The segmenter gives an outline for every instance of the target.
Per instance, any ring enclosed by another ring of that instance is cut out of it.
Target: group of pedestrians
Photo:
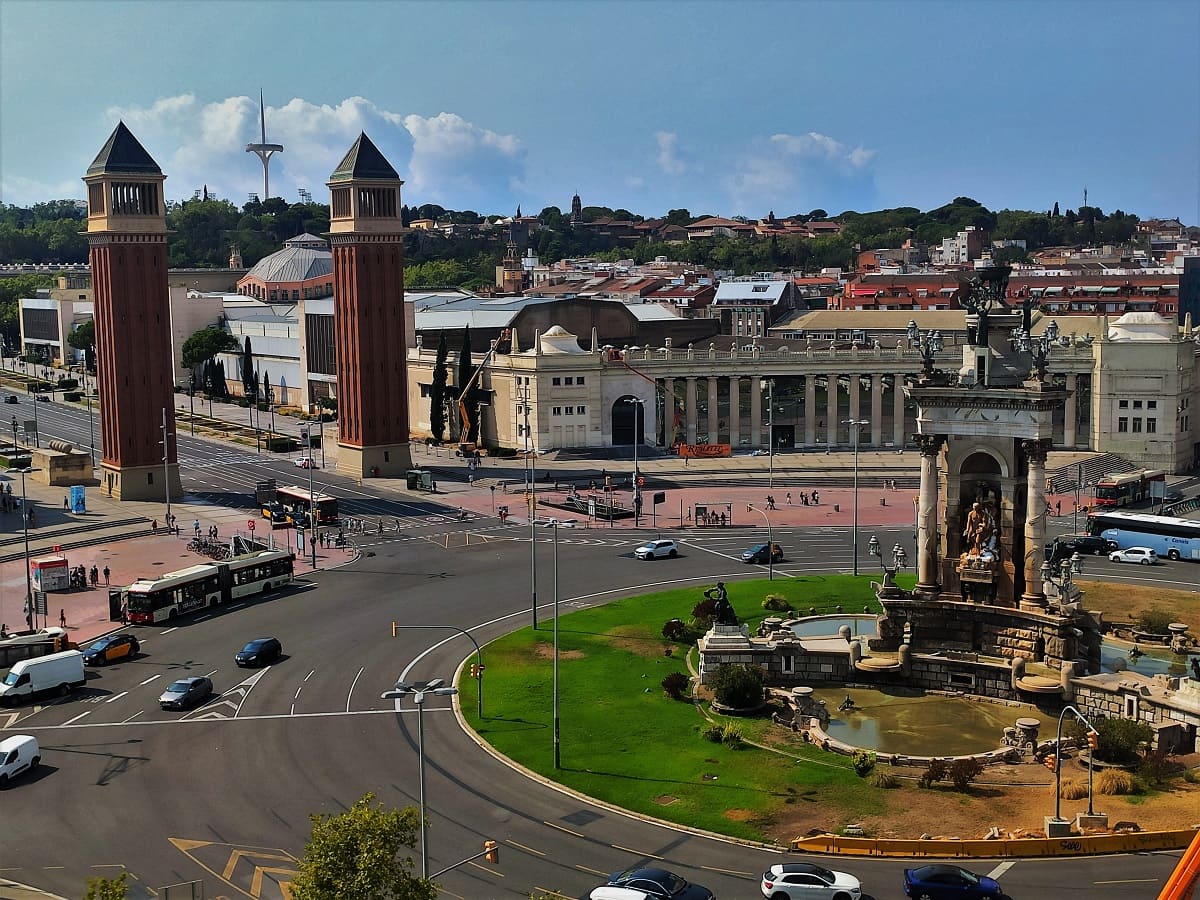
[[[798,495],[801,505],[805,506],[814,505],[819,505],[819,491],[814,490],[810,493],[801,491]],[[786,506],[793,506],[792,492],[786,492],[785,500]],[[775,509],[774,498],[768,495],[768,509]]]

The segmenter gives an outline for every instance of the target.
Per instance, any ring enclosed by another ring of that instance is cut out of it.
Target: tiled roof
[[[161,175],[161,169],[140,143],[121,121],[116,127],[88,169],[86,174],[90,175],[102,173],[152,174]]]
[[[399,175],[363,131],[330,177],[330,183],[362,179],[378,179],[399,180]]]

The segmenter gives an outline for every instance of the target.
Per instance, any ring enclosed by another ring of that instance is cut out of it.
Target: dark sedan
[[[954,865],[944,864],[935,864],[904,870],[904,891],[907,897],[917,900],[948,900],[952,898],[966,900],[998,900],[1004,895],[997,881]]]
[[[777,543],[760,543],[749,548],[741,554],[742,561],[746,563],[757,563],[782,562],[784,558],[783,548]]]
[[[100,638],[94,642],[83,651],[83,660],[86,665],[101,666],[122,659],[129,659],[138,654],[140,649],[138,641],[130,635],[124,634],[118,634]]]
[[[173,682],[159,698],[160,708],[165,709],[188,709],[202,702],[213,693],[213,683],[208,677],[200,676],[195,676]]]
[[[239,667],[262,666],[278,660],[282,654],[281,642],[273,637],[255,639],[249,642],[235,656],[235,662]]]
[[[605,887],[614,887],[626,889],[631,892],[640,892],[647,897],[656,900],[715,900],[715,895],[708,889],[700,885],[690,883],[680,876],[666,870],[653,868],[627,870],[611,875]],[[591,897],[590,893],[583,898]]]

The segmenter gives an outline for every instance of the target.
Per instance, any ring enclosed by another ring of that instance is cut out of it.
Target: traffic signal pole
[[[1053,759],[1053,766],[1048,765],[1055,773],[1055,820],[1061,822],[1062,729],[1064,718],[1069,712],[1088,729],[1087,742],[1089,747],[1088,782],[1088,815],[1093,816],[1093,787],[1094,755],[1098,747],[1098,731],[1076,707],[1067,704],[1059,715],[1054,757],[1047,758],[1048,763]]]

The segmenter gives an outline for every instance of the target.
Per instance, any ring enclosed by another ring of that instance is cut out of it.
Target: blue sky
[[[272,192],[293,201],[301,187],[327,202],[325,181],[360,130],[367,132],[406,180],[405,201],[490,213],[568,206],[576,190],[587,204],[623,207],[648,216],[683,206],[695,213],[751,216],[907,206],[929,209],[964,194],[994,208],[1078,207],[1085,185],[1093,206],[1200,221],[1200,3],[1027,0],[938,2],[393,2],[71,2],[67,0],[0,0],[0,199],[13,205],[83,195],[80,176],[121,117],[168,174],[167,198],[186,198],[202,186],[239,204],[261,187],[261,166],[243,147],[258,134],[258,89],[266,96],[268,138],[287,147],[272,163]]]

